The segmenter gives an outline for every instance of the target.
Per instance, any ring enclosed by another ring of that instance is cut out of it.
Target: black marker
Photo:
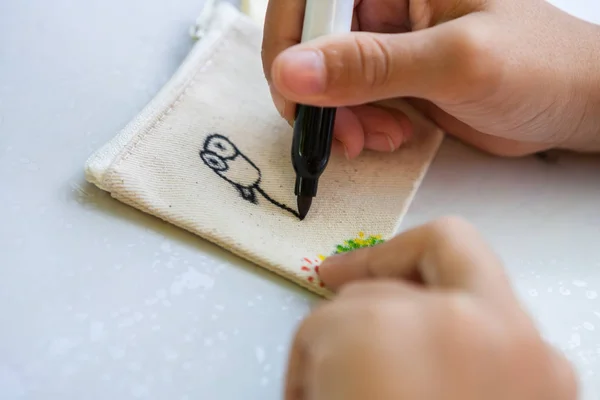
[[[318,181],[329,161],[333,139],[333,131],[336,112],[336,108],[325,108],[306,105],[297,105],[292,144],[292,163],[296,173],[295,194],[297,198],[298,213],[301,220],[305,218],[317,193]],[[321,36],[338,33],[347,33],[351,31],[354,4],[354,0],[306,0],[303,30],[302,35],[302,42],[314,39]]]

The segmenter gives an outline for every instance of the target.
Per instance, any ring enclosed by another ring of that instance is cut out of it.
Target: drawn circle
[[[205,164],[209,167],[215,171],[224,171],[228,169],[228,165],[222,158],[215,154],[211,152],[202,152],[200,155]]]
[[[224,159],[231,159],[235,157],[238,152],[236,148],[229,140],[224,137],[218,136],[214,136],[209,138],[205,145],[205,150],[209,151],[215,154]]]

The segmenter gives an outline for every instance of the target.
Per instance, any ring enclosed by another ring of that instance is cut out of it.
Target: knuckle
[[[389,82],[392,68],[391,63],[392,58],[389,50],[384,41],[373,35],[360,36],[356,41],[356,44],[360,58],[360,65],[362,66],[366,84],[372,87],[377,87],[382,86]]]
[[[389,46],[387,46],[384,40],[375,35],[367,33],[359,33],[351,38],[345,39],[350,41],[347,45],[348,51],[340,52],[336,50],[331,50],[326,54],[327,58],[328,72],[332,86],[339,87],[345,86],[350,82],[359,82],[367,88],[374,88],[384,86],[390,81],[393,68],[392,63],[392,58]]]
[[[480,87],[483,83],[486,87],[499,81],[503,69],[502,66],[505,59],[501,55],[501,51],[498,50],[498,43],[497,36],[488,22],[480,20],[472,20],[454,30],[454,34],[449,36],[450,44],[454,52],[453,62],[451,67],[455,69],[456,76],[461,76],[465,81],[466,87]]]
[[[463,336],[466,327],[478,326],[482,325],[482,315],[481,308],[475,304],[472,298],[462,293],[457,293],[444,298],[444,305],[441,318],[450,328],[450,332],[457,336]]]

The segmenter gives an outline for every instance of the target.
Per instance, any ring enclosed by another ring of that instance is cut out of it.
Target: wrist
[[[575,124],[572,134],[562,148],[573,151],[589,153],[600,152],[600,26],[578,20],[582,28],[575,31],[578,36],[574,41],[576,49],[576,56],[572,58],[572,70],[570,74],[572,83],[571,93],[572,103],[577,105],[578,110],[572,110]]]

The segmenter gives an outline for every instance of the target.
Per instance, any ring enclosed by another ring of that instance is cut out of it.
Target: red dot
[[[315,281],[313,280],[315,279],[311,276],[312,277],[308,277],[308,281],[311,282]]]
[[[318,274],[319,272],[319,266],[315,266],[315,268],[314,268],[316,273]]]
[[[321,287],[325,287],[325,284],[322,282],[320,282],[319,286]]]
[[[302,266],[301,269],[303,271],[307,271],[307,272],[311,270],[306,266]]]

